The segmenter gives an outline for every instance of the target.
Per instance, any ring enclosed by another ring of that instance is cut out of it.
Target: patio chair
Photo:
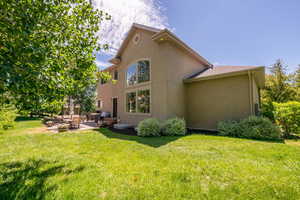
[[[81,115],[80,118],[81,121],[83,122],[88,121],[86,115]]]
[[[80,117],[72,117],[74,118],[70,121],[69,126],[69,128],[72,129],[80,128]]]

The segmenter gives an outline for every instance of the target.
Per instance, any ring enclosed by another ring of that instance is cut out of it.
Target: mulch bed
[[[112,127],[106,127],[111,131],[117,133],[126,135],[137,136],[137,133],[135,129],[134,128],[120,129],[116,129]],[[199,134],[212,135],[216,135],[217,131],[200,130],[191,129],[187,129],[187,135],[192,134]]]
[[[116,129],[112,127],[108,127],[109,130],[113,132],[126,135],[137,136],[137,133],[134,128],[120,129]]]

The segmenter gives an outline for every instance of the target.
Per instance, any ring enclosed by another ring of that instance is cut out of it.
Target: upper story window
[[[103,101],[102,100],[98,100],[97,103],[97,107],[99,108],[103,108]]]
[[[118,71],[116,69],[114,72],[114,80],[118,80]]]
[[[133,64],[128,68],[127,73],[127,86],[131,86],[137,84],[145,82],[150,81],[150,62],[147,60],[141,60],[143,61],[138,61],[138,62]]]

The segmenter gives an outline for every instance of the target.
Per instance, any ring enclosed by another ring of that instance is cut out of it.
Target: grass
[[[113,199],[173,199],[290,199],[300,199],[300,146],[298,141],[289,141],[285,144],[196,134],[180,137],[143,138],[133,136],[127,136],[114,133],[106,129],[60,133],[56,134],[45,132],[39,120],[29,120],[25,121],[18,121],[15,129],[0,135],[0,199]]]

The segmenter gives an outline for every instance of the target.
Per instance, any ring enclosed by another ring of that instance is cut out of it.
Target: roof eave
[[[260,72],[262,73],[258,74],[259,76],[259,80],[261,80],[257,82],[259,82],[260,89],[261,88],[264,86],[264,79],[265,67],[261,66],[262,67],[257,67],[252,69],[248,69],[237,71],[224,73],[222,74],[213,75],[202,77],[195,78],[189,79],[184,79],[183,82],[186,83],[190,83],[207,80],[223,78],[228,77],[241,75],[246,74],[250,71],[253,72]]]
[[[134,30],[141,29],[147,31],[153,32],[156,33],[160,31],[160,29],[158,29],[154,28],[139,24],[135,23],[133,23],[133,24],[129,30],[127,35],[117,52],[113,58],[109,60],[110,63],[115,64],[119,64],[121,61],[121,55],[123,51],[127,45],[129,41],[130,36],[136,31]]]
[[[180,47],[182,48],[199,61],[205,65],[209,67],[212,67],[213,65],[200,55],[186,44],[175,35],[167,29],[163,29],[163,30],[159,32],[152,36],[152,40],[157,42],[159,43],[161,42],[172,41]]]

